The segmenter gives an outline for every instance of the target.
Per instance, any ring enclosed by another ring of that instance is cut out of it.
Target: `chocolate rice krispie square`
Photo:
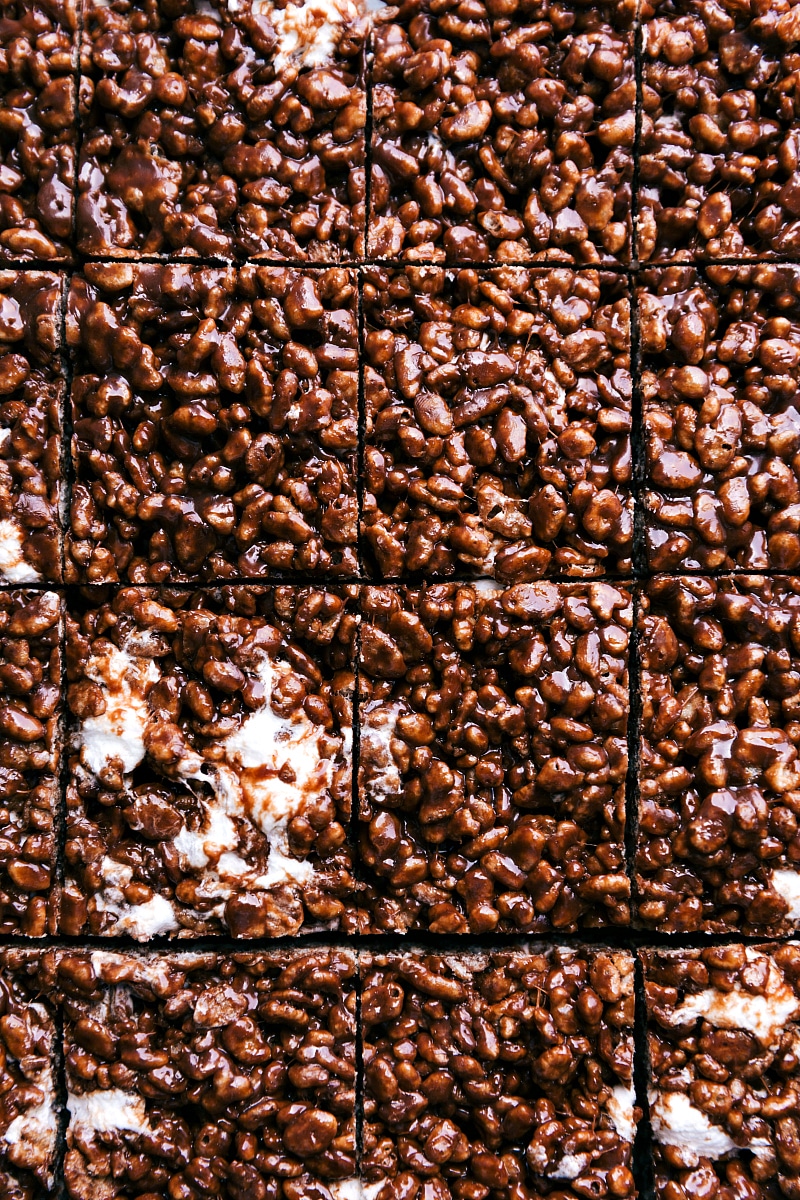
[[[58,776],[61,753],[61,727],[64,715],[60,644],[63,622],[63,600],[53,592],[1,590],[0,595],[0,933],[39,937],[55,931],[56,836],[53,825],[58,804]]]
[[[65,389],[61,358],[61,323],[62,281],[57,274],[46,272],[1,270],[0,275],[0,584],[24,584],[42,581],[57,582],[62,578],[62,516],[60,507],[63,491],[60,438]]]
[[[418,262],[486,263],[549,260],[587,264],[627,262],[630,256],[632,155],[636,126],[633,27],[636,6],[628,0],[566,4],[551,0],[407,0],[375,22],[372,77],[373,159],[368,253],[373,257]]]
[[[0,9],[0,262],[16,261],[67,262],[72,260],[77,133],[78,67],[78,3],[74,0],[4,0]]]
[[[675,267],[644,272],[635,296],[642,353],[641,391],[643,399],[648,473],[645,500],[649,565],[654,571],[735,569],[787,571],[800,567],[800,407],[798,403],[798,368],[800,364],[800,265],[750,264],[742,266]]]
[[[643,67],[638,213],[635,241],[639,260],[658,262],[800,256],[800,97],[797,86],[800,10],[795,3],[739,3],[733,0],[646,0],[641,4]]]
[[[367,587],[362,597],[360,689],[359,872],[365,887],[373,932],[424,929],[437,934],[566,931],[629,923],[629,887],[624,855],[628,650],[633,615],[631,597],[624,588],[601,583],[573,585],[521,584],[505,589],[486,582],[401,588]]]
[[[676,1197],[739,1196],[754,1200],[793,1196],[800,1182],[796,1106],[800,1053],[800,946],[796,943],[773,945],[730,944],[700,949],[656,949],[643,952],[649,1027],[650,1115],[655,1151],[655,1183],[657,1200],[672,1200]]]
[[[69,1119],[65,1174],[68,1195],[76,1200],[217,1194],[250,1198],[346,1200],[355,1172],[355,954],[341,949],[309,947],[301,951],[228,955],[205,953],[136,956],[105,951],[63,951],[54,970],[54,985],[63,1002]]]
[[[362,955],[362,1017],[364,1028],[365,1119],[362,1172],[367,1194],[379,1200],[420,1193],[441,1200],[483,1200],[487,1197],[556,1196],[563,1200],[595,1196],[634,1197],[631,1155],[638,1114],[632,1082],[633,960],[625,951],[535,946],[488,954],[407,953]]]
[[[775,934],[796,928],[800,919],[800,762],[797,748],[800,732],[800,579],[750,576],[717,579],[659,576],[647,585],[641,599],[642,724],[637,869],[639,923],[657,931]]]
[[[34,1200],[54,1194],[54,1167],[57,1155],[57,1133],[60,1111],[56,1071],[56,1016],[47,987],[48,980],[37,953],[8,947],[0,951],[0,1149],[0,1189],[7,1200]]]
[[[109,257],[155,255],[236,260],[253,257],[331,262],[363,254],[365,215],[364,136],[366,105],[364,78],[367,20],[361,0],[291,0],[279,6],[267,0],[169,0],[143,5],[124,0],[88,0],[83,25],[81,121],[83,125],[77,207],[78,247],[83,254]]]
[[[285,267],[193,268],[187,265],[93,264],[71,282],[67,334],[75,366],[72,388],[74,480],[67,574],[70,582],[128,581],[136,584],[267,576],[297,570],[312,574],[353,575],[357,572],[356,468],[358,385],[357,289],[355,275],[338,266],[319,271]]]
[[[477,575],[514,583],[552,573],[586,576],[630,571],[632,543],[630,326],[628,288],[624,276],[595,270],[504,268],[495,270],[369,267],[364,280],[365,343],[366,459],[363,537],[368,568],[378,577]]]
[[[61,930],[68,934],[128,935],[143,941],[164,934],[183,936],[225,932],[236,937],[283,936],[311,929],[354,929],[354,883],[346,834],[351,808],[353,645],[356,622],[353,590],[253,586],[219,588],[211,591],[120,589],[111,594],[90,592],[71,602],[68,632],[68,703],[72,718],[67,799],[66,879],[61,906]]]

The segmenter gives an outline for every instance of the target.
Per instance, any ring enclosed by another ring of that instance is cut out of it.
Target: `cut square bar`
[[[58,782],[64,710],[62,689],[60,641],[63,619],[63,600],[53,592],[1,591],[0,596],[0,933],[39,937],[55,931],[56,838],[53,826],[58,805]]]
[[[345,835],[351,807],[352,704],[355,607],[352,591],[253,586],[210,591],[121,589],[109,600],[91,594],[71,604],[68,635],[69,706],[74,720],[71,744],[65,884],[60,928],[67,934],[93,933],[146,940],[161,934],[194,935],[224,932],[236,937],[293,935],[301,929],[353,929],[351,853]]]
[[[318,272],[286,267],[194,268],[185,265],[95,264],[73,279],[69,298],[68,337],[75,363],[72,391],[74,464],[68,577],[71,582],[129,581],[136,584],[265,576],[284,571],[353,576],[357,572],[356,428],[358,385],[357,287],[354,274],[337,267]]]
[[[62,524],[61,501],[66,494],[62,486],[61,433],[65,386],[60,358],[62,282],[58,275],[42,272],[1,270],[0,275],[0,583],[23,584],[42,581],[59,582],[62,576]]]
[[[800,945],[792,944],[752,946],[728,945],[696,950],[648,950],[643,953],[649,1023],[650,1081],[650,1119],[654,1136],[656,1196],[661,1200],[682,1196],[736,1195],[753,1199],[792,1195],[798,1187],[800,1169],[795,1138],[800,1004]]]
[[[82,53],[82,140],[77,211],[78,247],[83,254],[106,257],[183,256],[206,260],[252,258],[333,261],[363,255],[365,216],[364,135],[366,100],[363,76],[368,25],[360,2],[349,0],[323,5],[309,0],[278,6],[258,0],[195,0],[147,5],[87,0]]]
[[[72,262],[77,131],[78,53],[77,39],[78,17],[76,0],[4,0],[0,25],[0,263],[28,261]]]
[[[567,585],[534,582],[504,589],[494,585],[445,584],[414,588],[367,587],[362,593],[359,809],[359,860],[374,932],[425,929],[437,934],[533,933],[627,924],[630,920],[624,853],[628,656],[633,604],[627,590],[602,583]]]
[[[300,1200],[307,1196],[346,1200],[355,1172],[355,955],[343,950],[310,947],[304,950],[229,956],[205,953],[136,956],[98,951],[61,952],[54,984],[63,998],[69,1118],[65,1175],[69,1195],[79,1200],[100,1195],[109,1200],[150,1195],[191,1195],[197,1192]]]
[[[796,92],[797,49],[800,33],[797,8],[792,4],[709,4],[701,0],[645,0],[641,7],[643,57],[643,101],[636,242],[639,260],[658,262],[800,256],[800,182],[797,131],[800,109]]]
[[[672,932],[705,931],[774,935],[795,928],[800,920],[800,835],[797,818],[800,777],[797,744],[800,739],[800,680],[797,632],[800,627],[800,580],[794,578],[736,577],[717,580],[660,576],[647,585],[642,598],[641,641],[643,707],[637,869],[639,921],[648,928]]]
[[[741,266],[678,267],[645,272],[636,293],[642,353],[642,378],[648,477],[645,499],[649,566],[653,571],[743,569],[753,571],[792,570],[800,565],[800,476],[797,455],[800,448],[800,409],[797,405],[797,374],[800,363],[800,265],[752,264]]]
[[[416,573],[426,578],[463,573],[515,583],[553,573],[583,576],[630,571],[632,550],[630,312],[627,279],[609,272],[507,268],[492,271],[367,267],[364,281],[365,338],[366,464],[363,536],[372,572],[383,579]]]
[[[634,1197],[635,1189],[630,1164],[638,1114],[631,1077],[633,1052],[633,960],[627,952],[531,946],[521,950],[483,954],[439,954],[424,952],[362,955],[365,1095],[363,1174],[367,1195],[378,1200],[421,1192],[437,1200],[484,1200],[488,1197],[548,1196],[551,1192],[564,1200],[589,1196]]]
[[[636,124],[633,27],[636,5],[625,0],[567,6],[552,2],[492,3],[468,7],[451,1],[412,0],[375,24],[372,100],[374,158],[368,252],[374,257],[411,262],[465,263],[557,261],[591,264],[628,262],[630,255],[632,156]]]
[[[2,1055],[0,1074],[0,1189],[7,1200],[35,1200],[44,1195],[53,1195],[59,1109],[55,1066],[56,1036],[55,1016],[49,993],[47,972],[43,970],[38,953],[6,947],[0,953],[0,994],[2,1001],[0,1020],[0,1048]]]

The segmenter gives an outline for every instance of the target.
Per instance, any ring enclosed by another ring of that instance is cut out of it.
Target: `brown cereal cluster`
[[[70,1116],[64,1174],[71,1200],[140,1196],[169,1196],[184,1200],[201,1195],[288,1200],[330,1196],[326,1187],[355,1174],[355,955],[338,949],[313,948],[298,952],[226,956],[207,953],[142,958],[107,952],[62,952],[51,969],[65,1016],[66,1067]],[[123,1111],[123,1124],[115,1129],[115,1116]]]
[[[630,1164],[635,1114],[631,1088],[633,1007],[633,960],[627,953],[534,948],[482,955],[363,955],[361,1012],[364,1029],[365,1111],[363,1173],[366,1184],[377,1184],[376,1198],[423,1195],[439,1200],[483,1200],[490,1195],[506,1198],[552,1195],[568,1200],[584,1197],[634,1197],[635,1189]]]
[[[39,955],[23,950],[6,948],[0,954],[0,1188],[6,1200],[38,1200],[43,1195],[53,1195],[55,1161],[57,1153],[57,1087],[54,1064],[56,1030],[52,1005],[45,996]]]
[[[765,264],[757,266],[676,267],[645,272],[637,295],[643,362],[641,385],[645,409],[649,489],[646,496],[649,565],[653,570],[733,568],[795,570],[800,564],[800,429],[796,404],[800,346],[800,267]]]
[[[52,887],[55,877],[54,811],[57,805],[58,771],[61,752],[59,730],[62,708],[60,639],[63,603],[54,592],[0,591],[0,934],[20,933],[36,937],[52,932],[55,919]]]
[[[687,260],[773,256],[799,257],[800,244],[800,8],[794,0],[772,0],[751,3],[738,0],[645,0],[642,6],[643,106],[639,167],[637,249],[640,260],[669,261],[676,253]]]
[[[636,5],[629,2],[563,4],[554,0],[407,0],[377,23],[374,36],[372,209],[368,253],[380,258],[459,263],[508,262],[550,259],[586,264],[628,261],[630,247],[632,158],[635,130],[635,93],[632,24]]]
[[[628,645],[633,613],[629,593],[606,584],[562,585],[535,583],[491,590],[453,583],[416,588],[366,588],[362,603],[360,702],[359,852],[376,930],[428,929],[434,933],[536,932],[627,924],[629,888],[623,852],[628,694]]]
[[[249,578],[295,568],[311,573],[355,574],[357,514],[355,476],[358,348],[355,275],[336,266],[319,272],[284,267],[194,268],[182,265],[95,265],[71,283],[67,330],[77,367],[72,387],[73,453],[77,478],[72,493],[68,580],[91,582],[126,580],[137,584],[189,579]]]
[[[27,583],[45,579],[53,582],[61,580],[61,523],[59,513],[62,475],[60,437],[64,385],[59,357],[61,346],[61,281],[55,273],[0,271],[0,583]]]
[[[76,97],[77,87],[77,5],[74,0],[4,0],[0,9],[0,260],[71,260],[77,129]]]
[[[654,1133],[657,1195],[665,1200],[703,1200],[707,1198],[766,1200],[797,1196],[800,1185],[800,1154],[798,1150],[797,1080],[800,1069],[800,1044],[797,1021],[800,1016],[800,944],[763,946],[728,945],[700,950],[662,950],[644,952],[651,1068],[650,1117]]]
[[[719,580],[659,577],[648,584],[642,600],[641,643],[643,706],[638,857],[639,920],[655,930],[772,933],[797,925],[800,918],[792,884],[800,866],[800,762],[797,748],[800,732],[800,580],[793,578],[738,577]]]
[[[149,0],[145,4],[114,0],[88,4],[82,53],[81,120],[84,130],[80,161],[77,212],[77,242],[82,253],[107,255],[178,254],[202,259],[260,257],[331,261],[363,254],[365,211],[364,144],[366,101],[363,77],[366,22],[349,22],[330,61],[308,69],[290,55],[284,63],[275,12],[246,0],[231,6],[220,0]]]
[[[352,662],[355,616],[350,594],[313,589],[237,587],[193,594],[187,591],[120,589],[106,602],[101,595],[71,605],[68,633],[68,705],[73,718],[66,851],[66,882],[61,904],[61,932],[132,936],[140,940],[167,933],[182,936],[224,931],[235,937],[294,935],[302,928],[353,928],[351,854],[346,837],[351,801]],[[242,726],[260,716],[261,723],[239,753]]]
[[[550,573],[589,575],[630,570],[632,534],[630,426],[631,387],[629,303],[625,278],[608,273],[504,268],[489,272],[411,266],[401,271],[370,267],[365,278],[366,487],[363,534],[373,570],[384,579],[410,574],[447,576],[457,571],[516,583]]]

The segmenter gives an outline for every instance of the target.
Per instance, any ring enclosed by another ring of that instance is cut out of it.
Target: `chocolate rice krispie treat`
[[[797,78],[800,43],[800,7],[791,0],[770,0],[764,3],[741,3],[737,0],[644,0],[640,8],[644,60],[636,247],[639,260],[660,261],[784,256],[797,259],[800,247],[800,105]]]
[[[749,570],[793,570],[800,565],[800,409],[796,406],[800,360],[800,266],[767,265],[680,267],[644,272],[636,296],[642,352],[642,389],[647,447],[648,488],[645,495],[649,567],[657,571],[741,568]]]
[[[363,533],[368,568],[383,579],[400,576],[494,575],[507,584],[555,573],[581,576],[630,571],[632,540],[630,323],[626,278],[609,272],[507,268],[489,271],[411,266],[401,270],[367,267],[364,284],[365,338],[366,462]]]
[[[798,1150],[797,1086],[800,1069],[800,945],[791,944],[762,946],[727,945],[697,950],[649,950],[644,953],[651,1070],[650,1117],[655,1145],[656,1193],[659,1200],[721,1196],[763,1200],[795,1196],[800,1185],[800,1154]]]
[[[38,954],[13,948],[0,950],[0,1189],[7,1200],[37,1200],[44,1195],[53,1195],[59,1105],[54,1061],[56,1032],[53,1007],[46,995],[46,978],[41,970]]]
[[[358,380],[357,286],[354,274],[338,267],[317,271],[284,267],[193,268],[183,265],[93,264],[72,280],[66,326],[75,366],[72,390],[74,480],[67,579],[84,582],[127,580],[136,584],[265,576],[284,571],[350,576],[357,572],[356,427]]]
[[[637,1116],[632,1080],[633,960],[626,952],[534,946],[490,954],[443,954],[419,952],[363,955],[361,1012],[364,1027],[365,1119],[362,1171],[368,1195],[378,1200],[423,1194],[438,1200],[467,1200],[472,1197],[556,1196],[561,1200],[598,1196],[633,1197],[636,1191],[630,1166]]]
[[[299,1200],[313,1196],[321,1200],[349,1194],[339,1187],[355,1175],[355,956],[345,950],[309,947],[304,950],[230,956],[205,953],[136,956],[99,950],[60,953],[53,982],[63,1001],[69,1120],[65,1174],[68,1195],[74,1200],[112,1200],[117,1197],[221,1195]]]
[[[69,263],[72,258],[77,112],[78,4],[75,0],[4,0],[0,8],[0,262],[37,260]]]
[[[796,578],[736,577],[717,580],[660,576],[647,585],[641,599],[642,725],[639,832],[637,860],[638,919],[646,927],[660,931],[707,931],[757,934],[786,932],[800,924],[800,759],[800,581]]]
[[[190,936],[224,931],[235,937],[282,936],[313,928],[354,930],[352,855],[345,836],[351,808],[352,667],[355,609],[353,592],[303,588],[231,587],[211,591],[119,589],[110,594],[90,592],[71,603],[68,633],[68,700],[72,723],[69,769],[65,887],[61,907],[61,931],[67,934],[127,935],[143,941],[165,934]]]
[[[62,575],[62,558],[60,501],[63,494],[60,437],[65,388],[60,357],[62,281],[55,273],[4,270],[0,272],[0,584],[23,584],[43,581],[58,582]]]
[[[416,588],[365,587],[362,600],[360,689],[359,861],[375,931],[426,929],[436,934],[564,931],[629,923],[629,888],[624,859],[625,781],[627,762],[628,650],[632,616],[631,595],[623,588],[600,583],[584,585],[520,584],[506,590],[486,581],[473,585],[442,584]]]
[[[636,5],[628,0],[566,4],[551,0],[407,0],[376,20],[372,75],[373,157],[368,253],[379,258],[458,263],[525,262],[541,259],[591,264],[627,262],[630,254],[632,157],[636,123],[633,27]]]
[[[82,45],[81,120],[85,130],[81,148],[77,214],[78,247],[83,254],[108,256],[179,255],[201,259],[254,257],[333,262],[363,254],[365,217],[364,135],[366,101],[364,80],[366,5],[359,0],[292,0],[280,5],[267,0],[161,0],[143,5],[126,0],[87,0]]]
[[[55,931],[56,837],[54,833],[54,817],[58,804],[58,773],[61,754],[61,724],[63,717],[60,641],[63,621],[63,601],[55,592],[14,591],[0,590],[0,933],[38,937]]]

